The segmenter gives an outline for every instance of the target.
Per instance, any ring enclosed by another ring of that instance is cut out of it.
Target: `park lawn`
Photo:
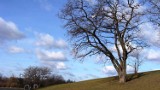
[[[84,81],[73,83],[68,84],[64,84],[52,86],[47,87],[38,89],[39,90],[160,90],[160,71],[152,71],[150,72],[140,73],[140,77],[136,78],[133,77],[131,81],[130,79],[127,83],[121,84],[118,82],[117,77],[102,78],[100,79],[90,80]],[[128,75],[128,78],[130,78],[134,75]]]

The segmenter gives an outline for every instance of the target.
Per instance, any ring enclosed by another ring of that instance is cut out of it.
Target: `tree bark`
[[[122,71],[119,73],[119,82],[121,83],[125,83],[126,81],[126,72]]]
[[[127,81],[126,78],[126,64],[124,60],[123,65],[120,66],[122,67],[119,67],[118,75],[119,77],[119,82],[121,83],[125,83]]]
[[[127,69],[126,64],[126,57],[121,63],[121,64],[116,63],[114,56],[109,58],[111,59],[113,65],[116,70],[118,74],[120,84],[121,83],[125,83],[127,81],[126,78],[126,67]],[[116,66],[116,64],[117,64],[117,65]]]
[[[137,67],[136,65],[135,67],[134,73],[136,76],[138,72]]]

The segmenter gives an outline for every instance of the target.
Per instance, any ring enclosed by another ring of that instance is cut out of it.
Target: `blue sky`
[[[24,69],[30,66],[46,66],[52,69],[54,73],[62,75],[66,79],[71,79],[77,81],[91,79],[104,77],[112,75],[115,75],[115,71],[113,67],[110,63],[105,64],[100,61],[103,57],[101,58],[98,56],[90,57],[86,58],[84,62],[81,62],[73,58],[71,51],[71,46],[68,40],[67,36],[66,31],[63,27],[64,22],[58,18],[58,12],[62,9],[64,5],[67,0],[0,0],[0,57],[0,72],[5,76],[18,75],[23,72]],[[160,55],[159,48],[155,46],[145,49],[143,54],[145,58],[144,62],[140,68],[140,72],[145,71],[156,70],[160,69]],[[144,35],[152,35],[153,37],[151,40],[148,36],[148,40],[157,44],[154,40],[158,40],[154,33],[144,31]],[[128,72],[134,70],[129,66]],[[148,28],[152,28],[151,24],[147,24]],[[154,32],[157,33],[157,31]]]

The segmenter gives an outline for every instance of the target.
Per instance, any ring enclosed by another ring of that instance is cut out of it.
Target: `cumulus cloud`
[[[13,53],[21,53],[25,51],[23,48],[15,46],[11,46],[8,48],[8,52]]]
[[[0,42],[10,41],[11,40],[18,40],[24,38],[24,34],[21,32],[20,32],[15,23],[11,22],[12,21],[7,21],[0,17]]]
[[[67,46],[66,42],[63,40],[62,39],[56,40],[49,34],[37,33],[35,33],[37,38],[37,40],[33,43],[38,47],[35,52],[35,53],[38,59],[44,64],[48,66],[57,70],[66,70],[68,68],[64,62],[67,61],[67,57],[65,55],[62,51],[63,48],[64,50]],[[52,49],[56,49],[55,51],[51,51]],[[39,49],[42,48],[44,49]],[[59,50],[61,51],[56,51]]]
[[[66,61],[67,59],[64,54],[65,53],[60,52],[62,51],[56,52],[52,51],[52,52],[44,50],[41,50],[37,49],[36,51],[36,55],[38,59],[45,61],[47,60],[52,61]]]
[[[146,58],[149,60],[160,60],[160,51],[155,50],[153,49],[149,49],[151,50],[147,50],[146,53]]]
[[[49,48],[53,46],[54,41],[53,37],[48,34],[38,34],[37,36],[38,40],[34,43],[36,44],[34,45],[41,46]]]
[[[117,73],[114,67],[112,66],[107,66],[103,68],[102,71],[104,73],[108,76],[113,76],[117,74]]]
[[[152,25],[151,23],[146,23],[142,25],[139,27],[141,29],[141,33],[139,33],[139,37],[142,37],[140,38],[147,40],[145,41],[149,41],[147,42],[152,45],[159,46],[160,44],[160,36],[159,38],[160,33],[158,29],[160,29],[160,28],[157,27]]]
[[[42,61],[42,64],[51,68],[54,68],[56,70],[64,70],[68,69],[68,68],[64,62],[60,62],[46,61]]]
[[[54,46],[58,48],[66,48],[67,46],[66,42],[64,40],[60,39],[60,40],[55,41],[55,45]]]
[[[117,73],[114,67],[112,66],[107,66],[103,68],[102,71],[102,72],[108,76],[113,76],[117,75]],[[127,73],[132,73],[134,70],[134,68],[130,66],[127,66]]]
[[[66,48],[67,47],[67,43],[63,40],[62,39],[58,40],[56,40],[51,36],[52,35],[39,33],[35,36],[37,37],[37,41],[35,43],[36,47],[37,46],[43,47],[48,49],[53,48]]]
[[[134,68],[128,65],[127,66],[127,73],[133,73],[134,72]]]
[[[63,63],[65,62],[59,62],[57,63],[56,64],[56,68],[59,70],[63,70],[67,69],[67,66]]]

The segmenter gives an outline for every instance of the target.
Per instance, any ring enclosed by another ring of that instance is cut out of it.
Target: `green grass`
[[[37,89],[40,90],[160,90],[160,71],[153,71],[151,72],[141,73],[141,76],[137,78],[136,78],[132,77],[133,75],[128,75],[128,78],[132,78],[132,80],[130,80],[126,83],[122,84],[120,84],[116,78],[117,77],[104,78],[92,80],[83,81],[69,84],[63,84],[59,85],[51,86],[45,88]]]

